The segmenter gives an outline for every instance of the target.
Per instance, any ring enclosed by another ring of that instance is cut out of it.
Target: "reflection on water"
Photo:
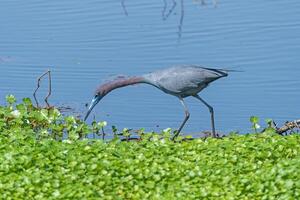
[[[236,0],[220,1],[215,8],[212,1],[207,1],[208,6],[202,6],[201,2],[176,0],[176,7],[173,0],[163,1],[97,1],[93,0],[81,1],[37,1],[31,0],[24,2],[13,0],[3,0],[0,4],[0,21],[1,27],[0,44],[0,97],[2,104],[6,94],[11,93],[20,98],[33,95],[37,77],[48,69],[52,71],[52,94],[49,100],[50,104],[69,106],[74,108],[80,113],[86,113],[85,103],[89,103],[95,88],[107,78],[119,74],[131,76],[143,74],[162,68],[180,64],[200,64],[208,67],[241,69],[245,72],[231,74],[226,78],[214,83],[201,93],[201,97],[214,106],[216,115],[216,129],[225,132],[233,130],[249,130],[250,125],[249,118],[252,114],[263,118],[273,118],[279,123],[298,118],[299,81],[300,23],[300,2],[296,0],[284,1],[240,1]],[[183,119],[184,113],[177,99],[167,95],[156,89],[146,85],[121,88],[109,94],[95,109],[92,114],[99,120],[105,120],[111,125],[136,129],[143,127],[147,130],[158,130],[168,127],[176,128]],[[183,132],[198,132],[202,130],[210,130],[209,113],[205,107],[191,98],[187,98],[187,103],[191,112],[191,116]],[[47,93],[47,83],[43,81],[37,98],[43,99]],[[178,26],[183,18],[183,27],[180,42],[178,42]],[[184,9],[179,5],[184,2]]]
[[[179,4],[180,14],[178,25],[178,41],[180,41],[182,33],[182,30],[185,10],[184,7],[184,0],[180,0],[176,1],[177,0],[173,0],[170,2],[166,1],[168,0],[163,0],[163,5],[161,14],[163,20],[167,20],[169,17],[169,16],[173,14],[176,15],[175,10],[175,9]],[[126,7],[125,0],[121,0],[121,5],[123,9],[125,15],[128,16],[128,12]],[[207,5],[207,4],[206,0],[194,0],[193,2],[202,6]],[[212,3],[215,8],[217,6],[217,2],[216,0],[212,0]],[[169,5],[170,4],[172,5]]]

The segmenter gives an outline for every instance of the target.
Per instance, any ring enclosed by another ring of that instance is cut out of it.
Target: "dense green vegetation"
[[[90,127],[80,120],[70,116],[63,117],[57,109],[39,109],[34,107],[29,99],[24,99],[21,104],[15,105],[15,97],[7,96],[7,106],[0,106],[0,195],[2,199],[252,199],[299,199],[300,193],[300,136],[296,134],[287,136],[276,135],[273,129],[268,127],[264,133],[240,135],[234,134],[218,139],[208,138],[182,141],[181,137],[175,143],[169,140],[171,134],[170,129],[166,129],[160,134],[144,134],[141,129],[140,134],[143,139],[138,141],[122,142],[116,137],[109,141],[85,138],[86,134],[92,132],[99,135],[105,123],[94,123]],[[255,129],[259,128],[257,119],[251,119]],[[128,138],[129,132],[126,128],[123,133]]]

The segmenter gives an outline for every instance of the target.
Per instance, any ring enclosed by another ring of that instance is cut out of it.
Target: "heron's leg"
[[[214,115],[214,111],[212,106],[211,106],[205,101],[197,94],[198,95],[194,95],[194,97],[198,99],[207,106],[211,115],[211,119],[212,131],[212,136],[215,137],[217,136],[215,130]]]
[[[184,120],[179,128],[174,135],[172,139],[173,140],[178,136],[184,126],[186,122],[189,118],[190,117],[190,113],[189,113],[188,109],[185,104],[183,98],[179,97],[179,99],[184,108],[185,112],[185,116]]]

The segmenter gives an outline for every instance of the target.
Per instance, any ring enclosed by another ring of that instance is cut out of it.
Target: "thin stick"
[[[45,99],[45,101],[47,105],[48,109],[50,106],[49,102],[48,104],[48,99],[51,95],[52,91],[52,87],[51,76],[51,72],[52,71],[48,70],[49,74],[48,72],[48,94]]]
[[[36,102],[36,106],[39,107],[39,105],[38,101],[36,97],[36,94],[38,90],[40,87],[40,83],[42,78],[48,74],[48,93],[45,99],[44,99],[46,103],[48,108],[50,107],[50,104],[48,103],[48,99],[50,96],[52,91],[51,82],[51,72],[52,71],[48,70],[40,76],[39,77],[37,81],[37,86],[33,94],[35,102]]]
[[[282,134],[281,135],[289,130],[291,130],[295,128],[299,128],[300,123],[300,119],[296,120],[290,122],[286,122],[285,125],[279,128],[278,127],[276,131],[278,134]]]

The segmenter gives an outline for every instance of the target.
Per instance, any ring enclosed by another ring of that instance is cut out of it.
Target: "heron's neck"
[[[111,82],[105,84],[101,86],[101,90],[104,90],[106,94],[113,90],[118,88],[123,87],[130,85],[138,84],[141,83],[145,83],[145,81],[143,77],[131,77],[127,78],[118,80],[115,80]]]

